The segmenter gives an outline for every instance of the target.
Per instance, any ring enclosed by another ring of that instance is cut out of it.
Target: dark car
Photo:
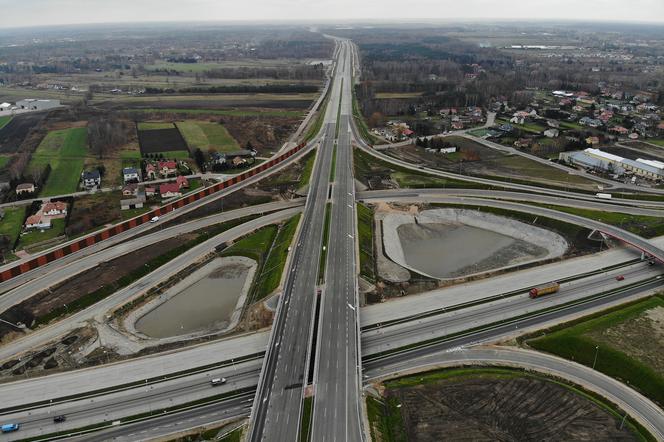
[[[64,415],[58,415],[53,418],[54,423],[61,423],[66,421],[66,416]]]
[[[620,276],[616,276],[615,279],[618,281],[622,281],[626,278],[622,275],[618,275]]]

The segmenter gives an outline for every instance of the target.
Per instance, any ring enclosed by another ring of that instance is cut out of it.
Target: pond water
[[[545,249],[499,233],[466,225],[438,223],[418,224],[401,224],[397,229],[406,262],[410,267],[423,273],[438,278],[451,278],[489,270],[536,258],[547,253]]]
[[[216,261],[202,269],[206,270],[198,281],[186,287],[165,302],[141,317],[135,324],[136,330],[148,336],[156,338],[164,338],[186,334],[207,329],[217,329],[225,327],[229,322],[242,292],[250,267],[240,263],[221,265]]]

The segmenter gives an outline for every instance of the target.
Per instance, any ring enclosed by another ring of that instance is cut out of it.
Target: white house
[[[93,189],[99,187],[101,184],[101,178],[100,174],[98,170],[89,171],[91,172],[86,171],[82,173],[82,184],[85,189]]]
[[[10,110],[12,106],[10,103],[4,102],[0,104],[0,111],[6,111]]]
[[[123,168],[123,172],[122,170],[123,175],[124,183],[133,183],[140,182],[141,179],[140,174],[138,170],[134,168]]]

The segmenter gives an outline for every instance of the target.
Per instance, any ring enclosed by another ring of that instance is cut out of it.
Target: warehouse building
[[[60,100],[43,99],[26,99],[15,102],[18,109],[25,110],[39,111],[51,109],[56,108],[61,106]]]
[[[628,174],[651,180],[660,180],[664,179],[664,162],[643,159],[639,158],[635,160],[625,158],[606,152],[601,151],[600,149],[588,148],[583,151],[563,152],[559,154],[559,159],[571,164],[594,170],[600,170],[618,175]]]

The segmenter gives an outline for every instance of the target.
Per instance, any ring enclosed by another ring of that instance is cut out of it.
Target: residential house
[[[50,202],[43,204],[41,211],[43,215],[52,217],[61,216],[66,216],[67,212],[67,204],[60,201]]]
[[[136,196],[138,189],[138,185],[135,183],[130,183],[126,185],[125,185],[122,190],[122,195],[125,197],[129,197]]]
[[[51,228],[51,220],[48,218],[44,218],[39,215],[32,215],[27,218],[25,224],[25,230],[42,230]]]
[[[557,129],[551,128],[553,129],[549,129],[543,132],[544,135],[549,138],[555,138],[559,136],[560,131]]]
[[[146,186],[144,189],[144,190],[146,197],[151,197],[155,195],[156,194],[156,190],[155,188],[150,186],[151,187]]]
[[[237,156],[233,158],[233,159],[231,162],[232,167],[240,167],[244,166],[247,162],[244,158]]]
[[[590,136],[592,137],[588,137],[585,139],[586,143],[594,146],[599,144],[600,142],[599,138],[596,136]]]
[[[84,188],[88,190],[98,188],[101,184],[101,176],[98,170],[91,171],[84,171],[82,174],[82,184]]]
[[[165,161],[160,161],[157,163],[157,167],[159,174],[163,177],[175,176],[177,173],[177,162],[170,160]]]
[[[620,126],[614,126],[609,129],[610,132],[612,132],[616,133],[620,135],[627,135],[629,131],[627,128]]]
[[[148,180],[153,180],[157,178],[157,169],[155,165],[151,163],[150,163],[146,165],[146,175]]]
[[[528,138],[521,138],[514,142],[514,146],[518,148],[529,148],[532,146],[533,140]]]
[[[12,106],[10,103],[4,102],[0,104],[0,112],[2,111],[6,111],[10,110]]]
[[[452,129],[457,130],[462,130],[464,127],[463,123],[459,121],[454,121],[456,122],[452,122]]]
[[[139,170],[138,169],[129,167],[130,168],[123,168],[122,172],[123,174],[123,179],[125,184],[130,183],[135,183],[140,182],[141,179]]]
[[[35,192],[35,188],[34,184],[30,183],[23,183],[16,186],[16,194],[19,195],[33,193]]]
[[[159,189],[160,194],[162,199],[177,197],[181,196],[180,188],[179,188],[177,183],[163,183],[165,184],[160,184]]]
[[[178,176],[176,179],[176,184],[177,184],[179,189],[185,188],[189,188],[189,184],[188,179],[184,176]]]

